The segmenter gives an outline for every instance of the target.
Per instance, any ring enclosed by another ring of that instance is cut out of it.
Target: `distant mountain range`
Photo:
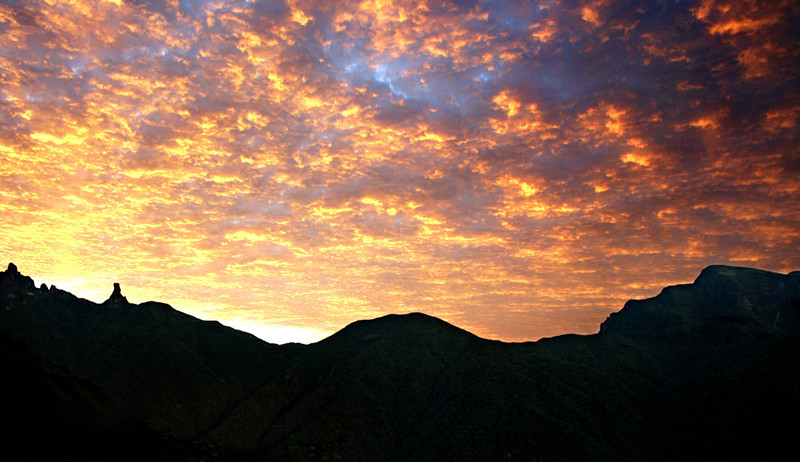
[[[781,274],[747,268],[712,266],[704,269],[694,283],[668,287],[652,299],[630,301],[605,321],[595,335],[568,335],[522,344],[485,340],[436,318],[418,313],[355,322],[319,343],[275,345],[211,321],[202,321],[160,303],[129,304],[116,283],[111,297],[100,305],[47,285],[38,287],[11,264],[0,275],[0,418],[11,429],[0,438],[8,455],[20,450],[30,459],[104,460],[421,461],[556,461],[768,460],[796,452],[793,438],[800,434],[800,272]]]

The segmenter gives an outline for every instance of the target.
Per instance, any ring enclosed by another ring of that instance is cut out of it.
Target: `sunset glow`
[[[117,281],[130,302],[161,301],[193,315],[247,329],[271,341],[316,341],[353,321],[390,313],[425,312],[485,337],[518,342],[567,333],[591,333],[628,299],[652,296],[664,285],[689,282],[708,264],[730,264],[786,272],[800,269],[800,48],[795,30],[800,9],[793,1],[735,1],[642,2],[637,8],[614,0],[518,2],[155,0],[13,0],[0,3],[0,257],[36,279],[98,302],[106,299]]]

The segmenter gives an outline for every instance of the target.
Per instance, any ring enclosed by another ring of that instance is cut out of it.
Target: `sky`
[[[36,280],[98,302],[108,298],[116,281],[131,303],[158,300],[202,319],[214,319],[277,343],[318,341],[354,321],[391,313],[426,312],[486,338],[523,342],[567,333],[590,334],[628,299],[654,296],[666,285],[691,282],[707,264],[726,264],[786,272],[800,269],[800,5],[790,0],[762,1],[451,1],[1,0],[0,19],[0,257]]]

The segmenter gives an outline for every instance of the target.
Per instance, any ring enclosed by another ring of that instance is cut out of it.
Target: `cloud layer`
[[[690,281],[706,264],[725,263],[785,271],[800,269],[800,64],[796,2],[720,1],[649,2],[595,1],[253,1],[194,0],[14,1],[0,3],[0,252],[44,282],[62,281],[84,297],[103,299],[118,280],[131,300],[159,299],[202,317],[309,329],[323,336],[353,320],[394,312],[425,311],[492,339],[525,340],[571,332],[588,333],[627,299],[648,296],[665,284]]]

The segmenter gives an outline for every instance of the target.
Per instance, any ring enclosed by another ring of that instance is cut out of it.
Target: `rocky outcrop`
[[[0,273],[0,286],[4,289],[12,291],[33,290],[35,289],[35,285],[33,279],[27,276],[20,274],[15,264],[9,263],[6,271]]]
[[[122,295],[121,290],[120,284],[115,282],[113,286],[113,291],[111,295],[102,305],[107,306],[124,306],[130,304],[125,296]]]
[[[692,284],[683,284],[664,288],[658,296],[649,299],[628,301],[622,310],[609,316],[600,326],[600,334],[621,333],[634,335],[651,334],[667,334],[676,330],[682,334],[695,328],[706,327],[709,322],[743,322],[760,321],[766,330],[777,329],[773,334],[782,336],[788,333],[800,334],[800,314],[797,309],[800,292],[800,272],[782,274],[749,268],[715,265],[706,267]]]
[[[704,269],[695,281],[693,285],[706,302],[726,308],[734,306],[751,310],[760,306],[786,302],[792,298],[792,284],[797,285],[797,280],[787,275],[749,268],[714,265]]]

